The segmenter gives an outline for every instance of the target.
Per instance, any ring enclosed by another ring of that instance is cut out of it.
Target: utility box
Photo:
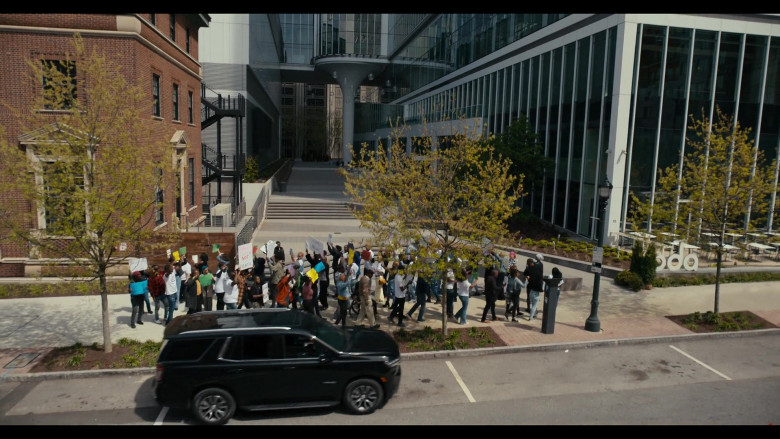
[[[221,203],[214,206],[210,211],[211,227],[225,227],[230,226],[231,222],[232,210],[232,205],[229,203]]]
[[[560,278],[546,278],[544,280],[545,284],[544,303],[541,332],[547,334],[553,334],[554,330],[557,305],[561,286],[559,286],[560,282],[564,280]]]

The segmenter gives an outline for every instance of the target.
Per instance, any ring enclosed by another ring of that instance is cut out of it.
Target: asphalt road
[[[351,415],[340,409],[298,410],[253,413],[239,412],[229,425],[303,426],[311,425],[686,425],[773,425],[780,421],[780,335],[774,332],[742,338],[694,339],[672,343],[654,343],[588,348],[430,359],[407,360],[402,364],[403,375],[399,393],[384,407],[373,414],[364,416]],[[117,425],[190,425],[194,422],[187,412],[158,406],[152,396],[150,374],[32,382],[0,382],[0,426],[48,425],[112,426]]]

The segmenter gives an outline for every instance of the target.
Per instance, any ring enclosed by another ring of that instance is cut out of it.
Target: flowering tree
[[[340,170],[344,176],[347,197],[358,207],[354,211],[362,226],[371,231],[375,244],[388,249],[404,248],[417,261],[412,268],[421,276],[441,275],[443,282],[448,268],[457,273],[464,266],[475,268],[490,244],[504,240],[509,234],[506,222],[517,210],[516,201],[522,193],[522,177],[510,173],[511,161],[495,153],[490,139],[466,128],[448,138],[446,144],[433,146],[430,136],[423,136],[413,147],[413,153],[408,155],[398,139],[403,137],[403,129],[396,127],[393,137],[395,141],[386,149],[380,145],[375,152],[363,147],[347,168]],[[446,314],[442,312],[442,327],[445,337],[447,333]],[[443,299],[446,304],[446,288],[443,288]]]
[[[25,132],[16,144],[0,136],[0,162],[5,169],[2,179],[4,189],[14,195],[0,216],[5,238],[27,244],[32,250],[32,256],[57,261],[65,260],[99,280],[102,305],[104,350],[111,353],[110,322],[107,297],[106,275],[109,268],[126,262],[127,258],[143,249],[164,248],[173,243],[173,234],[154,233],[155,211],[159,207],[154,190],[163,184],[160,164],[170,148],[164,138],[155,138],[143,109],[149,107],[149,97],[139,86],[128,83],[120,67],[95,50],[88,51],[78,33],[74,38],[74,50],[63,60],[52,62],[29,60],[32,84],[44,84],[43,91],[27,111],[15,113]],[[137,252],[125,251],[125,246]]]
[[[772,170],[775,165],[767,166],[763,153],[750,137],[751,128],[741,128],[740,123],[717,109],[717,121],[712,122],[704,116],[697,120],[691,117],[683,165],[674,165],[660,172],[655,196],[643,201],[634,196],[636,225],[650,218],[650,224],[668,223],[676,230],[685,230],[688,235],[707,229],[718,237],[715,249],[717,257],[714,309],[715,314],[719,313],[719,293],[722,259],[725,248],[725,236],[728,225],[742,223],[747,211],[756,216],[748,218],[746,234],[760,220],[766,220],[759,215],[767,211],[767,199],[772,191]],[[692,223],[698,230],[690,231]]]

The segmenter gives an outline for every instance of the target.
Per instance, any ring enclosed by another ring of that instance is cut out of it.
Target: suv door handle
[[[282,368],[284,369],[282,370],[293,370],[297,368],[294,366],[286,366]]]

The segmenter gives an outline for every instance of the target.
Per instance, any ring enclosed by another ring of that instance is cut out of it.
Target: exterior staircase
[[[347,204],[343,203],[313,202],[276,202],[270,201],[268,204],[265,219],[355,219]]]

